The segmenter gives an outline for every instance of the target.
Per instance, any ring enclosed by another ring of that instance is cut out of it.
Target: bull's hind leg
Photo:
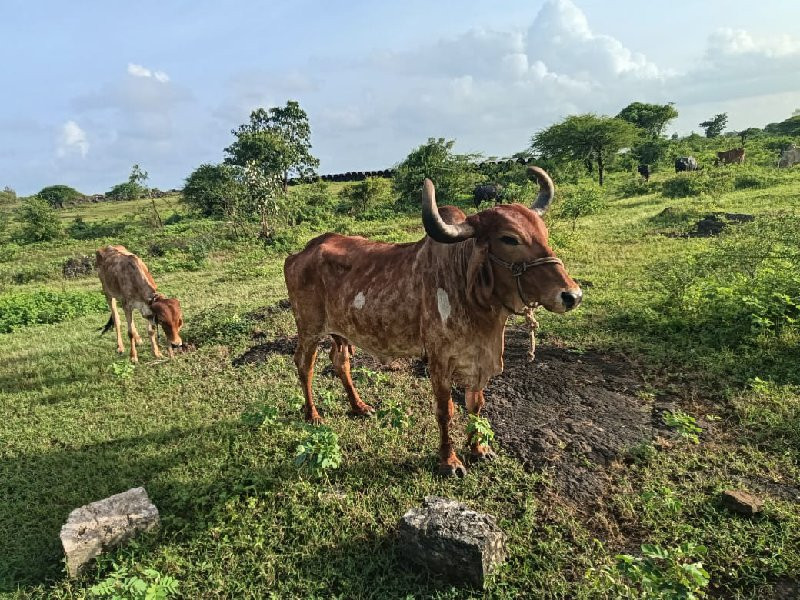
[[[436,415],[440,433],[439,463],[438,468],[439,473],[444,476],[451,476],[455,475],[462,477],[466,475],[466,470],[454,451],[452,441],[450,437],[449,430],[454,413],[454,407],[451,395],[451,381],[439,373],[439,369],[431,364],[430,375],[436,403]]]
[[[335,372],[342,382],[348,397],[351,407],[351,414],[358,416],[368,416],[374,413],[374,408],[361,400],[358,393],[353,384],[350,367],[350,356],[352,348],[347,340],[337,335],[332,335],[332,345],[330,353],[330,358]]]
[[[488,445],[482,444],[472,438],[475,436],[471,432],[469,435],[469,440],[472,460],[491,460],[497,457],[495,454]],[[466,390],[466,407],[470,415],[480,415],[480,412],[485,403],[484,395],[482,390]]]
[[[297,367],[299,379],[302,387],[305,399],[305,417],[307,421],[313,424],[322,424],[322,419],[313,403],[312,384],[314,365],[316,358],[319,338],[315,337],[303,337],[298,339],[298,343],[294,356],[294,360]]]

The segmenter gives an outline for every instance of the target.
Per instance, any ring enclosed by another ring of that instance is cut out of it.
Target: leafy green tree
[[[761,129],[752,127],[746,129],[739,132],[738,134],[741,140],[742,147],[744,147],[747,139],[755,138],[759,136],[763,133]]]
[[[194,171],[187,177],[183,191],[183,201],[195,211],[205,216],[214,217],[233,216],[236,210],[237,200],[241,194],[241,187],[235,173],[235,167],[222,164],[217,165],[203,164]]]
[[[22,205],[18,210],[18,218],[22,225],[19,235],[21,241],[26,242],[50,241],[59,237],[63,234],[63,228],[60,220],[55,210],[48,201],[37,196],[32,196],[23,201]]]
[[[65,185],[48,186],[39,191],[36,195],[45,200],[54,208],[63,208],[65,202],[73,201],[82,197],[82,194],[73,188]]]
[[[146,182],[149,177],[148,173],[142,169],[138,164],[133,164],[128,180],[131,185],[137,186],[139,190],[139,198],[147,192]]]
[[[253,162],[269,180],[281,176],[283,191],[287,192],[288,180],[291,176],[304,177],[312,177],[320,161],[311,155],[310,128],[307,114],[296,101],[288,101],[285,107],[273,107],[267,110],[262,108],[252,111],[249,122],[230,132],[237,138],[225,151],[228,155],[224,162],[242,167]]]
[[[638,127],[650,138],[659,138],[663,133],[664,129],[669,122],[677,118],[678,114],[673,103],[668,103],[664,105],[633,102],[621,110],[616,118],[626,121]]]
[[[532,149],[545,159],[567,160],[585,163],[590,170],[596,163],[598,172],[599,184],[603,185],[605,169],[613,160],[617,152],[624,147],[630,147],[638,139],[638,130],[636,126],[622,119],[588,114],[570,116],[558,123],[536,133],[532,139]]]
[[[9,203],[14,201],[17,199],[17,195],[15,191],[10,187],[6,186],[0,193],[0,203]]]
[[[435,183],[437,198],[447,202],[454,202],[461,193],[471,192],[474,186],[484,177],[478,173],[475,161],[480,156],[475,154],[456,154],[453,149],[456,140],[446,140],[442,138],[429,138],[427,142],[412,151],[395,169],[393,180],[393,186],[399,197],[399,202],[418,204],[420,198],[419,193],[424,178],[428,177]]]
[[[724,130],[727,124],[728,117],[726,112],[714,115],[711,119],[704,121],[699,124],[700,127],[704,128],[706,137],[709,138],[714,138],[719,136]]]

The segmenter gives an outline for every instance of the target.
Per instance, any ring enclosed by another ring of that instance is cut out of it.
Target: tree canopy
[[[239,185],[233,172],[234,167],[223,165],[202,164],[186,178],[185,185],[183,189],[183,201],[196,211],[205,216],[213,216],[217,217],[231,214],[235,207],[237,198],[240,193]]]
[[[49,203],[52,208],[63,208],[65,202],[73,201],[82,197],[82,194],[73,188],[65,185],[54,185],[46,187],[39,191],[36,195]]]
[[[719,136],[724,130],[727,124],[728,117],[726,113],[718,113],[708,120],[702,122],[698,125],[705,130],[705,134],[707,138],[714,138]]]
[[[249,122],[241,125],[231,132],[237,139],[224,151],[228,154],[225,163],[243,167],[253,162],[267,179],[281,177],[285,192],[289,176],[308,177],[314,174],[320,162],[310,153],[311,145],[310,139],[311,131],[307,114],[296,101],[288,101],[285,107],[260,108],[252,111]]]
[[[532,139],[532,148],[536,153],[545,158],[585,162],[590,166],[597,163],[599,183],[603,185],[605,167],[610,164],[619,150],[630,146],[636,141],[639,134],[637,127],[622,119],[590,114],[570,116],[558,123],[536,133]]]
[[[626,121],[638,127],[650,138],[657,138],[661,136],[667,124],[678,116],[678,112],[674,107],[673,103],[668,103],[664,105],[644,103],[640,102],[633,102],[621,110],[616,118]]]
[[[781,122],[768,124],[764,129],[767,133],[779,135],[796,136],[800,136],[800,113]]]

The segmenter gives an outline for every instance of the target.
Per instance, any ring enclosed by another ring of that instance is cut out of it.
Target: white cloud
[[[127,73],[132,76],[142,78],[152,78],[161,83],[165,83],[169,81],[169,76],[163,71],[153,71],[150,69],[141,65],[133,63],[128,63],[127,69]]]
[[[85,157],[89,150],[89,145],[85,131],[73,120],[69,120],[61,127],[58,138],[57,156],[64,157],[77,152],[81,157]]]

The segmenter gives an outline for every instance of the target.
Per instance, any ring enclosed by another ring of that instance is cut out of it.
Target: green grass
[[[541,342],[626,354],[643,374],[653,394],[677,397],[681,410],[703,428],[698,444],[678,439],[633,453],[635,461],[612,466],[613,490],[600,509],[573,506],[555,496],[547,473],[527,473],[499,447],[499,460],[473,467],[462,481],[435,478],[437,434],[427,381],[402,373],[360,379],[362,397],[390,416],[407,416],[401,428],[388,419],[352,420],[339,381],[320,374],[329,359],[320,357],[315,384],[325,422],[338,436],[342,464],[319,475],[294,465],[298,447],[308,436],[300,413],[295,369],[290,356],[273,355],[263,364],[233,367],[230,360],[254,344],[253,334],[290,335],[295,329],[290,313],[276,312],[260,322],[247,315],[286,296],[282,275],[284,253],[234,239],[224,224],[186,218],[157,232],[142,224],[136,203],[93,204],[63,211],[67,223],[79,215],[88,223],[128,224],[119,234],[20,247],[0,263],[0,292],[98,292],[100,283],[93,277],[63,281],[59,269],[64,260],[111,242],[127,244],[147,261],[162,291],[180,297],[186,318],[184,337],[199,344],[197,351],[166,362],[153,362],[146,344],[132,373],[116,355],[114,337],[97,335],[105,313],[82,314],[54,324],[26,326],[0,338],[0,597],[80,598],[118,567],[151,568],[178,580],[182,597],[378,598],[549,597],[616,597],[611,585],[596,573],[614,566],[617,553],[637,554],[643,542],[671,549],[688,542],[704,545],[711,590],[723,598],[767,597],[776,580],[800,578],[800,508],[792,496],[800,479],[800,383],[787,375],[787,365],[798,364],[797,329],[792,325],[779,336],[746,338],[740,347],[719,346],[713,339],[680,337],[653,321],[641,328],[644,309],[656,310],[664,300],[653,265],[665,260],[678,264],[718,248],[722,239],[686,239],[662,234],[688,231],[697,218],[710,211],[797,215],[799,172],[770,187],[729,192],[715,198],[667,199],[659,193],[624,198],[612,191],[629,176],[611,175],[606,208],[592,217],[551,222],[552,243],[574,277],[589,282],[581,309],[566,316],[541,315]],[[509,537],[510,558],[483,592],[456,588],[404,566],[395,551],[394,531],[401,514],[430,494],[449,496],[494,515]],[[104,557],[78,581],[66,579],[57,532],[73,507],[143,484],[161,512],[162,529]],[[391,241],[417,240],[423,231],[417,215],[401,214],[392,219],[359,220],[332,214],[324,226],[307,224],[294,228],[289,243],[295,248],[325,228]],[[752,490],[767,498],[765,512],[751,520],[734,515],[720,507],[717,493],[731,485]],[[459,411],[454,433],[463,453],[467,417]],[[34,280],[16,284],[12,276],[26,269],[42,271]],[[172,199],[163,199],[162,219],[181,209]],[[669,219],[659,215],[667,206],[677,208]],[[653,189],[672,174],[658,173]]]

